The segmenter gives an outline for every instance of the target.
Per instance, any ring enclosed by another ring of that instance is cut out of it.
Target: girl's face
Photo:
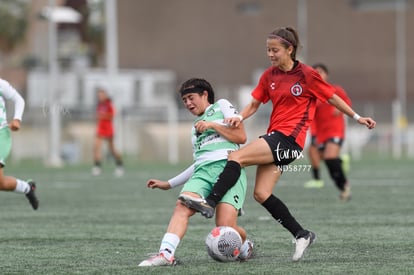
[[[275,38],[268,38],[267,41],[267,56],[269,57],[272,66],[279,67],[281,70],[286,71],[291,69],[293,61],[290,56],[293,50],[293,46],[289,46],[287,49],[281,42],[281,41]]]
[[[205,110],[210,104],[208,101],[208,93],[209,92],[205,91],[201,94],[197,93],[189,93],[182,96],[182,99],[185,106],[193,115],[200,116],[204,114]]]
[[[105,92],[101,90],[99,90],[97,94],[98,98],[99,103],[100,102],[104,102],[108,97],[106,93],[107,92]]]
[[[322,69],[318,67],[317,66],[316,71],[318,71],[323,80],[328,81],[328,74]]]

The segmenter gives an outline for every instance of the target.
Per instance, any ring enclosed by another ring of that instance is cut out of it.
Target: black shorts
[[[328,139],[323,143],[318,144],[318,148],[321,152],[322,151],[326,148],[326,144],[328,143],[332,143],[336,144],[340,147],[342,146],[344,139],[343,139],[339,137],[332,137]]]
[[[311,145],[318,147],[316,146],[318,146],[317,141],[317,137],[314,135],[312,135],[311,138]]]
[[[278,131],[274,131],[259,137],[262,138],[267,142],[272,152],[274,160],[275,165],[280,167],[284,165],[287,165],[295,160],[300,158],[304,158],[303,152],[303,148],[302,148],[295,142],[295,138],[291,136],[287,136]]]

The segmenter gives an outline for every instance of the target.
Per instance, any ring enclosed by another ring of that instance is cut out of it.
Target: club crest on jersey
[[[206,115],[207,117],[211,117],[210,116],[214,115],[215,111],[214,108],[210,108],[212,109],[208,111]]]
[[[290,90],[291,90],[291,94],[294,96],[300,96],[302,94],[303,90],[303,89],[299,82],[298,82],[292,86]]]

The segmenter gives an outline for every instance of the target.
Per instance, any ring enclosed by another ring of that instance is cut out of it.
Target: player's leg
[[[123,165],[123,161],[120,153],[116,150],[113,137],[109,137],[108,140],[109,149],[111,153],[114,158],[116,166],[115,175],[116,176],[123,176],[124,172]]]
[[[220,202],[216,208],[216,226],[229,226],[235,229],[240,235],[242,239],[242,244],[240,248],[240,253],[237,260],[245,261],[253,257],[254,253],[254,245],[252,241],[247,238],[247,234],[244,228],[243,228],[237,224],[238,211],[232,204],[224,203]]]
[[[5,191],[9,191],[18,193],[22,194],[26,194],[25,195],[34,210],[38,209],[39,205],[39,202],[35,193],[36,185],[34,181],[30,180],[26,181],[9,176],[4,176],[4,173],[3,168],[0,168],[0,190]]]
[[[216,226],[228,226],[232,227],[237,230],[240,235],[242,239],[242,245],[240,249],[240,253],[238,259],[242,261],[245,261],[253,257],[254,251],[254,245],[252,241],[247,237],[247,234],[244,228],[240,227],[237,222],[239,209],[241,209],[244,203],[246,194],[247,184],[247,177],[244,169],[242,169],[239,179],[235,185],[229,190],[218,204],[216,211]]]
[[[92,174],[96,176],[101,174],[102,172],[101,164],[102,158],[102,154],[101,150],[103,141],[103,137],[96,135],[94,141],[93,154],[94,162],[94,166],[92,169]]]
[[[221,203],[221,202],[217,205],[216,212],[216,226],[228,226],[234,228],[239,233],[241,237],[243,242],[245,241],[247,237],[246,232],[242,227],[238,226],[237,222],[238,212],[236,208],[234,206],[227,203]]]
[[[11,140],[10,131],[7,127],[3,129],[0,129],[0,160],[4,160],[0,162],[0,190],[5,191],[10,191],[25,194],[27,198],[32,206],[32,208],[36,210],[39,206],[39,202],[35,194],[36,184],[32,181],[26,181],[9,176],[4,176],[4,171],[5,161],[9,155],[11,150]]]
[[[292,259],[296,261],[301,259],[305,251],[314,241],[316,237],[314,233],[303,228],[291,214],[287,206],[278,198],[272,193],[275,186],[281,174],[281,170],[273,164],[269,164],[265,165],[258,165],[256,173],[256,179],[254,193],[254,197],[258,203],[259,203],[271,214],[273,218],[290,232],[294,236],[296,245],[295,252]]]
[[[182,204],[181,201],[177,200],[175,208],[170,220],[166,233],[165,233],[161,242],[158,254],[148,259],[141,262],[138,266],[156,266],[175,265],[176,263],[174,256],[181,239],[183,238],[186,232],[188,225],[189,218],[196,213],[195,210],[189,208]],[[187,195],[192,196],[198,197],[200,196],[194,193],[186,192]]]
[[[320,178],[320,158],[321,160],[320,152],[316,144],[316,141],[313,141],[310,145],[308,149],[308,154],[310,161],[310,162],[312,169],[312,175],[313,179],[309,181],[306,182],[304,186],[307,188],[319,188],[323,187],[324,183],[323,182]]]
[[[344,171],[343,170],[342,161],[339,156],[341,148],[341,140],[337,139],[332,139],[326,143],[324,152],[323,153],[323,157],[328,168],[330,175],[338,189],[339,189],[341,193],[340,195],[340,199],[346,201],[350,199],[351,195],[350,186],[348,182]]]
[[[174,257],[175,251],[179,244],[187,229],[188,223],[188,218],[195,214],[195,210],[188,207],[183,201],[178,199],[174,211],[167,229],[167,231],[162,240],[158,254],[140,263],[139,266],[151,266],[174,265],[175,261]],[[217,170],[221,171],[225,161],[210,164],[206,164],[202,166],[197,166],[194,171],[190,179],[183,186],[180,196],[183,195],[190,198],[199,199],[209,193],[212,187],[211,177],[216,178],[218,173]]]

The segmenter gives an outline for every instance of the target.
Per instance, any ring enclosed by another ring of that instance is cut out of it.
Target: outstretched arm
[[[350,117],[354,118],[359,124],[366,125],[368,129],[372,129],[376,127],[376,123],[372,118],[368,117],[362,117],[360,116],[347,104],[338,96],[335,93],[329,100],[328,98],[328,102],[333,105],[337,108],[342,112]]]
[[[246,119],[251,116],[257,111],[260,106],[261,102],[257,100],[254,98],[252,98],[251,102],[247,105],[245,107],[240,113],[240,114],[230,118],[225,119],[225,121],[224,122],[232,126],[237,127],[240,125],[241,121]]]
[[[167,190],[183,184],[188,181],[189,177],[190,178],[194,171],[194,164],[190,166],[178,175],[172,178],[167,181],[158,180],[156,179],[152,179],[148,180],[147,185],[147,187],[153,189],[158,188],[163,190]]]
[[[2,79],[0,79],[0,88],[2,91],[2,95],[8,100],[10,100],[14,102],[14,113],[13,120],[9,123],[9,127],[12,131],[16,131],[20,129],[20,123],[22,119],[23,114],[25,105],[25,101],[24,100],[21,96],[10,84],[10,83]]]

